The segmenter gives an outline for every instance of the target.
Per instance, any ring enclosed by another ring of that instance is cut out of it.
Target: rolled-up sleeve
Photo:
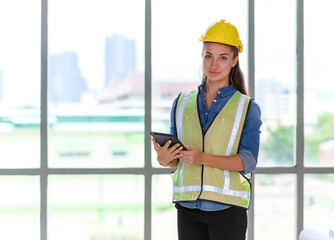
[[[238,153],[238,154],[241,158],[243,163],[244,169],[244,174],[247,174],[253,172],[255,170],[257,163],[257,161],[252,153],[253,152],[251,152],[247,150],[240,150]]]
[[[261,117],[261,111],[259,106],[256,102],[252,101],[250,105],[247,117],[245,123],[239,148],[238,153],[242,160],[244,167],[244,173],[246,174],[250,173],[255,170],[257,163],[259,149],[260,143],[260,128],[262,124]]]
[[[179,98],[176,98],[173,103],[170,116],[170,134],[172,134],[176,136],[175,120],[174,116],[177,100]]]

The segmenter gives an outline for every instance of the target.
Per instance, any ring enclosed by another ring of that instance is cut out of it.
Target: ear
[[[233,68],[238,62],[238,56],[236,56],[233,60]]]

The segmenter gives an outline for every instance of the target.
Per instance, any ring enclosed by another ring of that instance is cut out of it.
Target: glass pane
[[[170,175],[154,175],[152,179],[153,184],[152,189],[152,240],[173,240],[177,239],[177,212],[172,203],[172,179]]]
[[[99,0],[90,0],[86,1],[76,0],[49,0],[49,120],[50,124],[49,139],[49,167],[140,167],[144,165],[144,21],[144,1],[132,0],[117,1]]]
[[[0,191],[1,195],[0,202],[0,218],[1,234],[0,239],[16,239],[35,240],[40,239],[40,208],[39,177],[35,176],[0,176]]]
[[[304,39],[305,44],[304,49],[305,58],[304,63],[304,76],[305,80],[304,95],[304,109],[305,155],[305,165],[311,166],[334,166],[334,110],[333,106],[334,102],[334,83],[332,75],[334,49],[326,44],[334,41],[334,32],[330,30],[334,19],[332,12],[334,6],[334,2],[330,0],[320,0],[318,1],[305,1],[304,32]]]
[[[40,60],[41,12],[40,14],[41,5],[39,0],[25,1],[27,0],[21,0],[17,1],[0,1],[0,30],[1,34],[0,43],[0,137],[1,155],[0,168],[35,168],[39,166],[40,162],[39,132],[40,120]]]
[[[323,174],[319,175],[313,174],[309,174],[305,176],[304,189],[304,228],[311,228],[315,230],[320,232],[325,235],[328,235],[330,229],[334,230],[333,220],[334,218],[334,191],[332,191],[333,187],[334,179],[334,174]]]
[[[202,1],[185,0],[181,1],[177,0],[164,1],[152,0],[152,131],[169,132],[170,112],[173,102],[180,92],[195,89],[201,84],[202,70],[201,63],[202,43],[198,40],[205,32],[209,25],[224,18],[229,22],[236,26],[244,46],[244,50],[240,56],[240,64],[247,81],[248,71],[247,66],[248,50],[248,1],[244,0],[228,1],[230,0],[207,0],[204,5]],[[153,152],[153,166],[158,167],[159,165]],[[188,10],[191,5],[191,11]]]
[[[275,3],[264,0],[257,0],[255,4],[255,64],[256,68],[255,73],[255,101],[258,102],[261,108],[263,124],[261,128],[261,145],[259,155],[258,166],[291,166],[295,164],[295,140],[296,114],[296,1],[285,0]],[[284,12],[284,16],[282,19],[282,12]]]
[[[255,240],[280,240],[282,239],[287,240],[296,240],[296,176],[287,174],[277,175],[257,174],[255,177],[254,209],[255,213],[254,228]]]
[[[51,176],[49,179],[49,200],[48,205],[49,209],[48,232],[48,239],[53,240],[61,239],[66,240],[81,239],[85,240],[96,239],[128,239],[139,240],[143,239],[144,233],[144,176],[124,175],[109,176],[105,175],[83,176],[70,176]]]

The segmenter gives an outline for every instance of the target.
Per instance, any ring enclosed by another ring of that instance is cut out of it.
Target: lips
[[[219,75],[219,72],[212,71],[208,72],[211,74],[209,75],[215,76]]]

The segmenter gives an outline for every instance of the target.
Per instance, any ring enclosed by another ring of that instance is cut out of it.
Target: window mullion
[[[41,103],[40,112],[41,110],[40,129],[40,146],[41,150],[40,181],[40,240],[47,240],[47,181],[48,177],[47,172],[48,138],[48,132],[47,109],[47,65],[48,61],[47,42],[48,37],[47,34],[47,17],[48,19],[47,11],[48,7],[47,4],[47,0],[41,0],[41,90],[40,88],[41,94],[40,98]]]
[[[255,44],[254,31],[254,0],[249,0],[248,3],[248,45],[249,43],[248,52],[248,89],[250,97],[254,98],[255,96],[255,57],[254,52],[255,54],[254,48]],[[254,185],[253,183],[252,185],[252,199],[249,211],[249,220],[248,237],[250,240],[254,240],[254,198],[255,200],[254,191]],[[253,173],[252,176],[252,182],[254,183],[255,177]]]
[[[298,238],[299,233],[303,230],[304,206],[303,198],[304,194],[304,132],[304,5],[303,0],[297,0],[297,91],[297,110],[296,145],[296,154],[297,176],[297,230],[297,234],[296,238]]]
[[[152,206],[152,196],[151,198],[152,180],[151,141],[149,133],[151,130],[151,103],[152,99],[151,94],[152,83],[151,64],[151,0],[145,0],[145,87],[145,116],[144,125],[145,145],[145,165],[144,169],[145,181],[145,190],[144,201],[145,205],[144,208],[144,239],[151,240],[152,216],[151,212]]]

